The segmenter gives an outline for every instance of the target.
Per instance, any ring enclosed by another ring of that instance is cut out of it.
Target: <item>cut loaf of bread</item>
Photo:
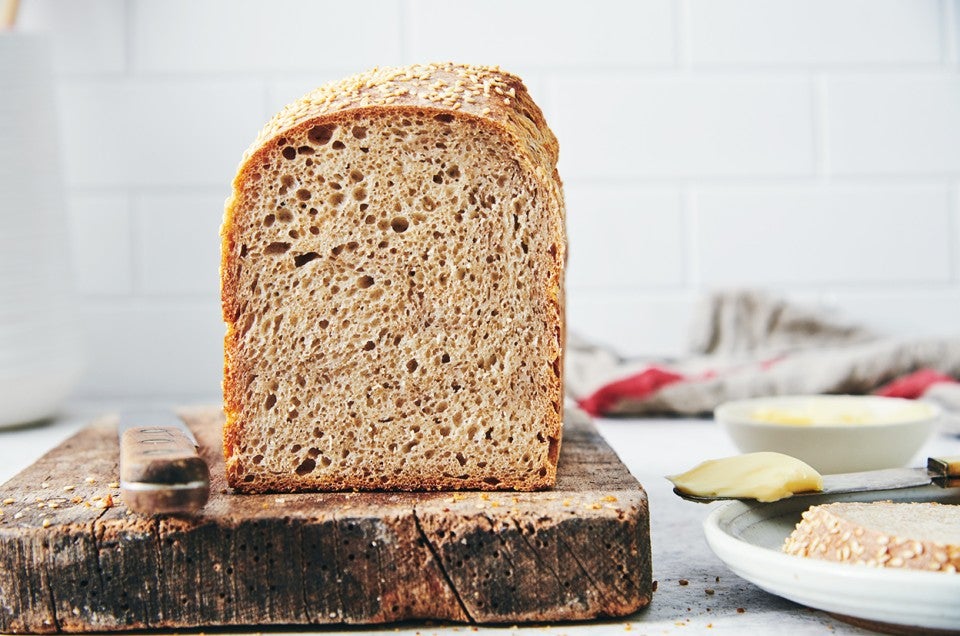
[[[520,80],[495,68],[445,64],[378,69],[318,88],[281,111],[263,130],[242,161],[222,225],[221,304],[225,322],[224,445],[228,483],[242,492],[360,489],[541,489],[553,485],[561,440],[564,321],[563,283],[566,245],[561,184],[556,169],[558,143]]]
[[[956,573],[960,565],[960,506],[934,503],[850,502],[814,506],[803,513],[802,518],[783,546],[784,553],[840,562],[846,562],[893,568],[905,568]]]

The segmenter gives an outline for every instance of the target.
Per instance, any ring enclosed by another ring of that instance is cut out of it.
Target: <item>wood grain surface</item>
[[[652,588],[647,495],[586,418],[567,412],[557,485],[553,490],[533,493],[326,493],[237,495],[225,483],[220,441],[221,413],[213,408],[181,412],[197,437],[212,473],[211,499],[198,515],[141,517],[128,510],[119,496],[116,418],[105,418],[70,438],[0,488],[0,632],[45,633],[239,625],[367,624],[419,619],[480,623],[576,620],[629,614],[649,603]]]

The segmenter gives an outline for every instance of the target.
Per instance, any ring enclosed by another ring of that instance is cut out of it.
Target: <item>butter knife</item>
[[[121,497],[131,511],[148,515],[163,513],[194,513],[205,505],[209,497],[210,477],[208,466],[198,453],[198,446],[194,435],[173,411],[159,410],[128,411],[121,414],[118,430],[120,450],[120,479]]]
[[[928,458],[927,467],[897,468],[841,474],[830,474],[822,476],[823,490],[796,492],[793,497],[893,490],[905,488],[934,485],[944,488],[960,487],[960,456],[938,458],[934,457]],[[699,496],[686,493],[674,488],[674,493],[686,500],[701,503],[709,503],[715,501],[736,499],[754,501],[752,498],[715,496]]]

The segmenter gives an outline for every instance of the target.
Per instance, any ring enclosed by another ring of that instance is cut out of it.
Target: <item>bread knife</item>
[[[208,465],[199,455],[197,442],[193,434],[176,414],[167,410],[144,410],[122,412],[118,428],[120,451],[120,479],[121,497],[130,510],[147,515],[162,513],[194,513],[205,505],[209,497],[210,477]]]
[[[953,488],[960,487],[960,456],[938,458],[934,457],[928,458],[927,468],[896,468],[850,473],[822,475],[823,486],[821,490],[794,493],[791,497],[893,490],[905,488],[933,485],[945,488]],[[708,503],[716,501],[736,499],[747,501],[756,501],[752,498],[716,496],[698,496],[683,492],[674,487],[673,492],[684,499],[700,503]]]

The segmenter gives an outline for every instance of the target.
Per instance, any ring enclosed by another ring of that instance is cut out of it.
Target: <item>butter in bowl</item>
[[[725,403],[715,410],[715,418],[741,452],[748,453],[767,451],[779,452],[801,460],[823,474],[848,473],[904,466],[912,460],[934,431],[941,414],[940,408],[927,402],[876,396],[819,395],[815,396],[783,396],[742,400]]]

